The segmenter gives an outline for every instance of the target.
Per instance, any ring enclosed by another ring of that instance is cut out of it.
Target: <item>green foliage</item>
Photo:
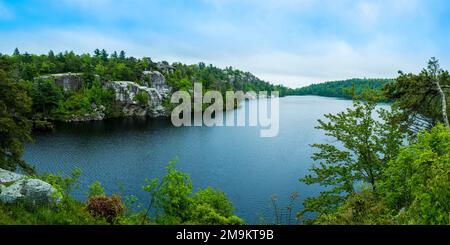
[[[147,106],[148,104],[149,96],[147,92],[145,91],[140,91],[135,95],[134,99],[139,105],[143,106]]]
[[[450,181],[450,133],[449,128],[442,125],[437,125],[430,131],[421,131],[416,139],[411,139],[410,144],[400,149],[398,156],[390,161],[383,169],[383,178],[377,182],[377,190],[372,190],[365,189],[347,196],[344,203],[331,212],[320,212],[313,222],[319,224],[450,224]]]
[[[168,165],[166,175],[160,180],[156,179],[146,180],[146,185],[142,189],[150,193],[150,203],[146,215],[150,214],[150,211],[153,210],[153,217],[156,223],[165,224],[243,224],[242,220],[233,214],[234,209],[232,205],[228,200],[223,192],[209,188],[193,193],[192,188],[192,184],[188,175],[180,171],[175,169],[175,161],[171,161]]]
[[[19,225],[50,225],[48,224],[57,225],[80,225],[107,224],[106,221],[97,219],[93,217],[87,212],[83,203],[73,200],[69,201],[65,201],[63,206],[58,207],[46,206],[32,207],[24,205],[20,203],[16,204],[6,204],[0,203],[0,224],[9,225],[15,224]]]
[[[288,93],[292,95],[313,95],[331,97],[335,97],[351,99],[353,96],[353,92],[357,95],[361,94],[365,89],[371,89],[380,91],[385,85],[394,82],[390,79],[365,79],[353,79],[338,81],[334,81],[316,84],[314,84],[304,87],[296,89]]]
[[[379,97],[372,91],[364,92],[361,98],[354,100],[353,107],[335,115],[331,114],[324,115],[329,121],[319,120],[319,126],[315,127],[325,131],[325,135],[334,138],[340,144],[313,144],[319,151],[312,155],[312,159],[319,162],[310,169],[313,174],[304,176],[301,181],[307,184],[320,184],[328,189],[321,192],[319,197],[305,199],[303,212],[316,212],[323,213],[332,212],[345,201],[347,197],[355,192],[355,184],[363,182],[375,191],[376,185],[382,178],[382,170],[392,158],[396,156],[404,136],[402,129],[395,119],[398,114],[395,110],[391,112],[383,109],[378,110],[381,121],[376,120],[374,116],[375,108]]]
[[[60,174],[48,174],[50,173],[45,174],[40,177],[42,180],[50,184],[57,189],[58,193],[60,193],[64,198],[69,197],[73,190],[79,187],[78,182],[79,179],[81,175],[81,170],[77,168],[73,170],[69,176],[63,176]]]
[[[400,223],[413,224],[450,224],[450,144],[450,133],[449,128],[441,125],[437,125],[430,132],[424,131],[418,135],[417,142],[413,142],[408,146],[405,147],[399,152],[398,157],[390,162],[384,172],[384,180],[380,185],[380,191],[387,204],[393,211],[396,214],[400,212],[399,219]]]
[[[433,58],[429,62],[428,67],[424,69],[417,75],[412,73],[406,74],[399,71],[399,76],[394,83],[387,84],[384,89],[384,93],[386,97],[395,101],[394,106],[400,109],[403,113],[403,120],[408,123],[412,131],[416,133],[424,128],[429,129],[438,123],[443,123],[442,106],[442,99],[436,84],[439,84],[444,92],[446,98],[449,94],[450,84],[450,76],[448,72],[440,68],[437,60]],[[450,113],[450,105],[447,98],[447,113]]]
[[[193,83],[195,82],[202,83],[204,90],[212,90],[221,91],[224,95],[225,91],[234,90],[240,90],[245,92],[249,91],[253,91],[257,92],[262,91],[280,91],[280,96],[287,95],[290,91],[290,89],[280,85],[275,86],[265,81],[261,80],[249,72],[245,72],[229,67],[223,69],[210,65],[207,66],[203,63],[191,65],[186,65],[179,63],[173,64],[174,72],[166,74],[167,82],[176,90],[183,90],[188,91],[193,89]]]
[[[98,106],[102,105],[108,108],[111,106],[114,101],[114,93],[113,89],[107,89],[103,87],[102,86],[100,81],[98,80],[94,80],[92,85],[91,87],[87,87],[83,89],[83,92],[88,99],[90,103],[94,103]]]
[[[310,222],[318,224],[450,224],[450,179],[450,133],[449,128],[442,125],[437,125],[430,131],[421,131],[416,139],[411,139],[410,144],[401,148],[396,155],[386,165],[382,166],[382,173],[376,183],[376,188],[366,189],[346,195],[343,195],[334,209],[317,209],[318,213],[317,217]],[[323,204],[324,200],[336,200],[325,195],[325,199],[320,197],[312,200],[319,206]],[[309,199],[304,203],[307,209],[309,204]]]
[[[151,201],[156,213],[156,221],[164,223],[180,224],[184,222],[188,219],[188,214],[191,204],[190,199],[190,195],[192,192],[192,184],[188,175],[175,169],[175,161],[171,161],[167,167],[167,172],[160,182],[158,179],[146,180],[147,185],[143,187],[143,190],[149,192],[151,196]]]
[[[211,187],[207,187],[206,189],[200,190],[195,193],[192,197],[192,199],[193,203],[198,205],[202,204],[207,205],[216,210],[217,210],[220,215],[225,216],[229,216],[233,215],[234,209],[233,205],[229,202],[224,192],[219,190],[215,190],[215,189]]]
[[[88,98],[82,93],[75,93],[71,95],[70,95],[67,100],[63,101],[59,104],[59,107],[55,112],[57,118],[66,119],[72,116],[73,115],[83,115],[89,113],[91,110],[91,105]]]
[[[0,168],[14,171],[18,167],[28,172],[32,172],[34,170],[21,159],[23,152],[23,144],[28,141],[31,141],[31,123],[28,117],[31,110],[31,100],[27,95],[25,91],[25,87],[22,83],[12,81],[7,73],[0,66]]]
[[[115,65],[114,65],[112,69],[112,78],[115,80],[121,80],[125,81],[130,78],[133,77],[134,77],[133,72],[131,69],[129,69],[125,63],[119,63]]]
[[[365,189],[360,192],[354,193],[348,196],[343,204],[337,208],[336,212],[328,213],[320,213],[313,223],[331,225],[367,225],[390,224],[394,224],[392,218],[388,213],[386,206],[378,199],[373,191]]]
[[[234,210],[232,203],[228,200],[223,191],[213,189],[212,187],[207,187],[206,189],[200,190],[192,195],[192,207],[190,220],[186,223],[195,224],[233,224],[235,225],[244,223],[241,219],[233,214]]]
[[[90,88],[86,87],[83,88],[79,91],[66,95],[68,97],[65,101],[60,101],[59,106],[54,112],[55,119],[65,119],[69,118],[73,115],[80,116],[94,112],[93,104],[98,108],[101,106],[105,107],[105,113],[108,115],[112,115],[114,112],[114,91],[110,89],[103,88],[98,80],[95,80]]]
[[[97,181],[90,185],[88,190],[87,195],[90,199],[90,197],[99,196],[105,196],[106,194],[105,190],[104,189],[99,181]]]
[[[388,98],[396,100],[393,106],[394,111],[401,110],[394,115],[385,111],[379,115],[387,123],[379,124],[357,117],[354,113],[342,114],[335,116],[325,115],[332,123],[320,123],[319,127],[328,131],[327,135],[333,136],[346,148],[358,149],[354,156],[331,145],[317,145],[321,151],[313,155],[313,159],[322,160],[320,168],[313,168],[314,176],[308,176],[303,179],[306,183],[318,183],[325,186],[332,186],[332,189],[324,192],[317,198],[310,198],[305,201],[305,211],[318,211],[318,216],[312,222],[322,224],[450,224],[450,127],[439,124],[447,121],[446,104],[447,90],[450,79],[448,72],[440,69],[437,59],[432,58],[427,68],[418,75],[401,73],[396,82],[387,84],[383,92]],[[371,190],[354,191],[355,181],[372,186]],[[404,138],[402,132],[410,129],[409,145],[399,148]],[[361,108],[362,115],[370,116],[371,108]],[[362,168],[364,172],[359,176],[354,175],[362,170],[355,163],[363,163]],[[364,122],[368,123],[355,125],[351,122]],[[358,137],[362,131],[364,137]]]
[[[43,80],[39,79],[32,83],[29,87],[28,93],[32,99],[33,103],[33,111],[36,113],[42,113],[44,117],[47,117],[54,109],[58,107],[59,103],[64,99],[62,89],[57,86],[52,80]]]

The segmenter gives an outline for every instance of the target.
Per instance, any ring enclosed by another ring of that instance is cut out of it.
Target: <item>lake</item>
[[[296,203],[296,209],[301,208],[301,201],[306,197],[316,195],[320,189],[316,186],[307,186],[297,180],[308,173],[308,169],[312,163],[310,156],[314,150],[308,144],[330,142],[321,131],[314,129],[319,118],[323,118],[323,114],[339,112],[352,105],[352,101],[315,96],[290,96],[280,98],[280,123],[278,136],[271,138],[259,138],[259,127],[173,127],[169,119],[113,119],[96,122],[70,124],[58,123],[54,132],[48,133],[39,133],[34,135],[34,143],[26,145],[24,159],[36,167],[39,172],[46,172],[68,174],[75,168],[81,168],[80,189],[73,192],[76,198],[85,199],[85,193],[90,183],[99,180],[109,194],[121,190],[119,183],[124,186],[122,195],[135,195],[143,204],[147,203],[149,198],[141,189],[146,178],[161,177],[165,171],[165,167],[170,160],[178,158],[177,168],[189,174],[195,189],[210,186],[223,190],[235,206],[237,214],[250,224],[268,223],[273,222],[274,212],[270,205],[272,195],[276,195],[280,206],[287,204],[292,193],[298,192],[300,196]],[[242,107],[233,112],[226,113],[241,113]],[[248,107],[257,101],[250,101]]]

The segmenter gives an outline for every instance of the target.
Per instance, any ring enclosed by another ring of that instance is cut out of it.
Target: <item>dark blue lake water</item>
[[[253,127],[173,127],[169,119],[116,119],[97,122],[70,124],[57,124],[54,132],[34,135],[35,142],[26,146],[25,160],[35,166],[39,172],[47,172],[68,174],[76,167],[81,169],[80,189],[73,193],[77,198],[84,199],[87,186],[96,180],[100,181],[109,193],[120,191],[117,181],[124,185],[125,195],[136,195],[142,203],[148,202],[148,196],[140,190],[145,178],[161,177],[164,173],[166,164],[172,159],[178,158],[177,168],[189,174],[196,189],[211,186],[223,190],[235,206],[237,214],[245,219],[247,223],[253,224],[273,222],[273,212],[270,206],[271,195],[277,195],[280,206],[287,203],[291,193],[298,192],[301,196],[296,202],[296,208],[300,208],[301,201],[306,197],[317,194],[319,188],[299,183],[298,178],[306,174],[312,163],[310,156],[313,150],[308,144],[330,141],[324,137],[323,132],[313,129],[317,124],[317,119],[322,118],[324,113],[335,113],[351,106],[352,101],[313,96],[293,96],[280,98],[280,123],[278,136],[271,138],[259,138],[260,128]]]

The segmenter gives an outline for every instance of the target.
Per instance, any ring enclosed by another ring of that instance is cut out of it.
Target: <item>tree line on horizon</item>
[[[306,86],[300,88],[292,89],[288,95],[312,95],[328,97],[335,97],[339,98],[352,99],[353,97],[352,93],[355,93],[357,95],[362,93],[366,89],[381,90],[386,84],[394,82],[394,79],[389,79],[363,78],[355,78],[351,79],[325,82],[321,83],[316,83]]]

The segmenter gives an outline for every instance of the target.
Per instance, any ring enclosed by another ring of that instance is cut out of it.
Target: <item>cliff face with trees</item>
[[[259,79],[251,73],[234,69],[230,67],[223,69],[201,63],[193,65],[187,65],[179,63],[170,64],[164,61],[160,62],[154,62],[148,57],[139,58],[127,57],[124,51],[109,54],[104,50],[95,50],[93,54],[84,54],[78,55],[73,52],[55,53],[51,51],[46,55],[22,54],[17,48],[12,55],[0,55],[1,67],[10,80],[21,84],[32,101],[31,114],[35,127],[44,127],[48,125],[47,120],[79,121],[90,120],[101,120],[105,118],[128,116],[162,116],[166,114],[170,93],[177,90],[185,90],[190,91],[194,82],[202,83],[204,90],[217,90],[224,93],[228,90],[261,91],[269,91],[278,90],[284,93],[288,89],[281,86],[275,86]]]

